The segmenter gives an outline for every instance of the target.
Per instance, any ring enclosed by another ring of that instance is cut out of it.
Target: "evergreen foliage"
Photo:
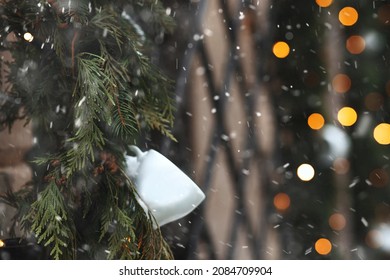
[[[156,37],[173,29],[173,22],[160,2],[155,0],[127,1],[80,0],[76,1],[52,0],[25,0],[10,1],[0,0],[1,18],[0,37],[2,51],[10,51],[14,60],[8,66],[7,81],[1,85],[5,89],[0,104],[0,129],[10,129],[16,119],[32,120],[37,142],[34,149],[32,165],[35,175],[31,183],[18,193],[7,194],[8,203],[16,207],[25,233],[35,235],[39,243],[49,248],[50,256],[55,259],[76,258],[166,259],[173,257],[159,230],[153,230],[152,216],[147,217],[135,199],[136,192],[130,179],[126,176],[124,156],[128,144],[135,142],[141,131],[155,129],[174,140],[169,128],[173,125],[174,104],[171,95],[172,84],[151,62],[148,56]]]

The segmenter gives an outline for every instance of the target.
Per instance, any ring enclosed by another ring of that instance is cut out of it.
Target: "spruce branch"
[[[70,225],[72,221],[68,219],[69,216],[65,200],[54,179],[48,183],[46,188],[39,194],[38,200],[31,204],[30,212],[23,218],[22,223],[31,223],[31,229],[38,238],[38,242],[51,247],[50,255],[55,259],[61,258],[65,251],[71,251],[73,248],[68,245],[69,240],[74,240],[73,232]]]

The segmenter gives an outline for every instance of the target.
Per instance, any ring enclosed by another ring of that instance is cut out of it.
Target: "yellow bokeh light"
[[[334,230],[339,231],[344,229],[346,225],[346,221],[345,216],[339,213],[333,213],[329,218],[328,222],[330,227]]]
[[[290,47],[289,46],[286,42],[282,41],[278,41],[280,42],[276,42],[273,47],[273,52],[275,56],[279,58],[283,58],[287,57],[290,51]]]
[[[385,145],[386,145],[390,144],[390,124],[386,123],[381,123],[375,127],[373,135],[375,140],[380,144]]]
[[[310,115],[308,119],[308,124],[310,128],[314,130],[318,130],[322,128],[323,127],[325,122],[324,118],[321,114],[317,113],[314,113]]]
[[[328,7],[332,4],[333,0],[316,0],[317,5],[321,7]]]
[[[0,248],[3,247],[5,247],[5,242],[4,241],[0,239]]]
[[[358,12],[352,7],[345,7],[339,11],[339,21],[345,26],[351,26],[355,24],[357,22],[358,18]]]
[[[298,167],[297,172],[298,177],[303,181],[308,181],[312,180],[315,174],[315,171],[313,167],[309,164],[305,164],[307,163],[303,164],[302,164]]]
[[[28,32],[26,32],[25,34],[24,32],[23,38],[28,42],[32,42],[34,38],[32,34]]]
[[[273,202],[276,209],[280,211],[283,211],[288,209],[290,205],[290,197],[285,193],[279,193],[275,195],[274,198]]]
[[[332,244],[331,243],[328,239],[324,238],[321,238],[317,240],[315,244],[315,250],[316,250],[318,254],[323,255],[327,255],[331,252],[332,248]]]
[[[332,85],[334,90],[338,93],[345,93],[350,89],[351,85],[351,80],[348,75],[344,74],[336,74],[332,80]]]
[[[352,54],[359,54],[363,52],[365,48],[365,39],[361,36],[355,35],[353,35],[349,37],[346,42],[346,49]]]
[[[339,110],[337,117],[339,122],[344,126],[351,126],[356,123],[357,119],[357,114],[355,110],[353,108],[349,107],[343,107],[343,108]]]

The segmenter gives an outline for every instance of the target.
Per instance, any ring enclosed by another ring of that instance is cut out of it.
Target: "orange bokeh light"
[[[273,47],[273,52],[275,56],[279,58],[283,58],[287,57],[290,51],[290,47],[289,46],[286,42],[282,41],[278,41],[280,42],[276,42]]]
[[[290,198],[286,193],[282,193],[282,192],[275,195],[274,198],[273,202],[276,209],[280,211],[284,211],[288,209],[290,206]]]
[[[346,49],[352,54],[359,54],[363,52],[365,48],[365,39],[361,36],[357,35],[353,35],[349,37],[346,42]]]
[[[327,255],[331,252],[332,248],[332,244],[331,243],[328,239],[324,238],[321,238],[317,240],[315,244],[315,250],[316,250],[318,254],[323,255]]]
[[[344,229],[346,225],[346,221],[345,216],[339,213],[333,213],[329,218],[328,222],[330,227],[334,230],[339,231]]]
[[[317,5],[321,7],[328,7],[332,4],[333,0],[316,0]]]
[[[351,87],[351,80],[348,75],[344,74],[336,74],[332,80],[332,85],[334,90],[338,93],[346,93]]]
[[[324,118],[321,114],[317,113],[314,113],[310,115],[308,119],[308,124],[310,128],[314,130],[318,130],[322,128],[323,127],[325,122]]]
[[[352,7],[345,7],[339,11],[339,21],[345,26],[351,26],[355,24],[357,22],[358,18],[358,12]]]

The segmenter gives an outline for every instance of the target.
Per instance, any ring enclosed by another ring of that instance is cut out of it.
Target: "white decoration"
[[[168,223],[181,218],[185,216],[195,209],[205,198],[205,194],[200,189],[191,179],[167,158],[153,149],[143,152],[137,146],[130,146],[130,149],[134,152],[136,156],[125,156],[127,167],[126,172],[129,177],[133,179],[138,193],[137,200],[147,214],[149,209],[155,218],[157,224],[153,224],[155,228],[160,227]]]

